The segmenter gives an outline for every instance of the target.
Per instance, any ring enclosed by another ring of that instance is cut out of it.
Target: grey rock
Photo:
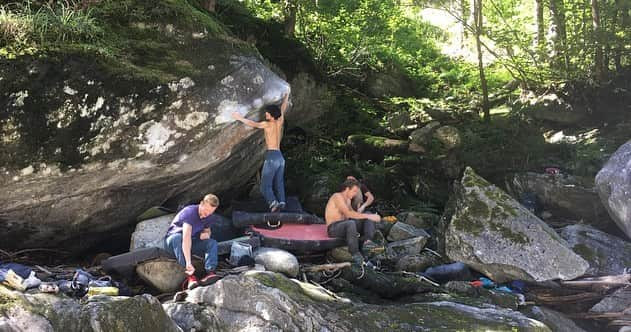
[[[598,194],[595,188],[578,178],[564,174],[549,174],[541,173],[527,172],[511,175],[506,180],[506,185],[507,189],[512,196],[518,200],[524,194],[531,193],[535,195],[542,209],[550,212],[554,216],[562,217],[573,220],[581,220],[594,226],[600,229],[605,229],[614,225],[605,208],[599,199]]]
[[[186,277],[185,270],[175,259],[164,258],[160,258],[139,263],[136,267],[136,272],[139,278],[158,290],[162,293],[167,293],[176,291],[180,289],[182,284]]]
[[[432,213],[426,212],[420,212],[410,211],[408,212],[403,212],[396,216],[399,221],[418,228],[425,229],[430,229],[436,226],[437,223],[441,216]]]
[[[395,269],[397,271],[420,272],[424,271],[429,267],[441,264],[441,259],[434,254],[427,251],[424,251],[419,254],[411,255],[407,255],[402,257],[396,262]]]
[[[626,288],[622,288],[607,296],[595,305],[588,311],[593,312],[604,313],[607,312],[621,312],[625,310],[631,306],[631,289]]]
[[[85,304],[66,297],[49,294],[24,294],[14,291],[10,291],[0,285],[0,294],[7,301],[0,310],[0,331],[96,331],[180,331],[176,324],[167,316],[158,300],[148,294],[131,297],[92,296]]]
[[[384,253],[375,256],[375,259],[379,260],[383,260],[388,263],[395,264],[403,257],[411,255],[416,255],[420,253],[429,239],[429,235],[425,236],[421,236],[393,242],[387,244]]]
[[[596,188],[603,204],[611,217],[627,236],[631,238],[631,140],[624,144],[614,153],[603,167],[598,173],[595,178]]]
[[[578,326],[570,319],[565,316],[561,313],[551,309],[539,306],[532,306],[527,309],[526,312],[527,315],[542,322],[556,332],[586,332]]]
[[[454,205],[445,234],[446,253],[450,259],[462,262],[499,282],[517,279],[529,281],[543,281],[557,279],[569,280],[583,275],[589,266],[587,262],[568,248],[568,244],[551,228],[504,192],[477,175],[471,168],[467,167],[463,177],[456,187]]]
[[[338,262],[351,262],[352,260],[352,256],[349,251],[347,246],[342,246],[344,247],[338,247],[331,250],[327,253],[327,256],[331,258],[333,261]]]
[[[422,229],[420,229],[406,223],[400,222],[396,222],[392,227],[389,232],[387,238],[390,241],[398,241],[420,236],[429,238],[429,234]]]
[[[587,225],[570,225],[561,229],[559,233],[568,243],[573,251],[585,259],[590,265],[587,274],[599,276],[610,275],[618,275],[624,273],[625,268],[631,267],[631,243],[627,241],[596,229]]]
[[[297,277],[299,270],[299,264],[297,258],[292,254],[282,249],[261,247],[254,251],[253,255],[256,263],[264,266],[266,270],[274,272],[282,273],[290,277]]]
[[[199,287],[190,292],[185,303],[172,303],[164,304],[165,309],[183,330],[193,326],[217,326],[223,331],[349,331],[390,330],[396,328],[406,330],[466,330],[477,329],[506,330],[517,329],[527,331],[550,331],[545,325],[535,320],[530,319],[518,312],[489,305],[482,308],[443,301],[397,305],[375,305],[359,303],[350,304],[333,296],[313,298],[297,283],[279,274],[267,272],[248,272],[238,276],[228,276],[209,287]]]
[[[421,128],[415,130],[411,133],[409,138],[412,143],[420,146],[427,147],[430,143],[432,135],[436,129],[440,127],[440,123],[437,121],[431,121]]]
[[[432,137],[442,144],[442,147],[447,150],[453,150],[461,145],[461,139],[460,134],[458,129],[452,126],[443,126],[435,130]]]
[[[137,224],[134,232],[132,233],[130,245],[130,251],[135,249],[153,247],[164,248],[164,237],[175,215],[174,213],[162,216],[151,219],[145,220]]]
[[[573,124],[577,123],[586,117],[587,113],[585,110],[580,107],[570,104],[561,97],[554,93],[551,93],[536,97],[530,96],[520,101],[523,106],[522,107],[527,110],[527,114],[536,119],[548,121],[563,124]]]

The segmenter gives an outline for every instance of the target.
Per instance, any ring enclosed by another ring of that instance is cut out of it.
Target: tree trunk
[[[567,38],[565,16],[565,12],[563,0],[549,0],[549,6],[555,31],[555,37],[553,37],[554,48],[554,52],[551,66],[554,68],[563,68],[565,73],[569,73],[569,55],[566,51],[566,42]]]
[[[537,27],[537,39],[536,41],[537,53],[539,60],[545,59],[545,34],[544,13],[544,9],[543,0],[535,0],[536,21]]]
[[[286,1],[286,11],[284,23],[284,30],[286,35],[292,37],[293,37],[295,33],[296,19],[297,11],[297,7],[294,1]]]
[[[460,50],[464,50],[466,45],[466,41],[468,37],[468,30],[466,26],[467,24],[467,19],[470,15],[469,8],[467,0],[460,0],[459,4],[460,6],[460,14],[462,18],[463,22],[462,23],[462,30],[460,44]]]
[[[483,0],[475,0],[473,9],[474,13],[475,33],[476,44],[478,60],[478,66],[481,86],[483,98],[482,109],[484,115],[484,119],[488,124],[490,121],[490,114],[488,93],[488,89],[484,69],[483,56],[481,44],[481,36],[483,29],[482,1]]]
[[[593,29],[593,38],[595,51],[594,58],[594,74],[597,80],[601,81],[604,79],[605,71],[603,57],[603,48],[601,38],[602,33],[601,32],[600,16],[598,4],[598,0],[591,0],[592,19]]]
[[[209,12],[214,13],[216,10],[216,0],[206,0],[202,2],[202,4],[203,8],[207,10]]]
[[[616,0],[616,10],[618,19],[614,22],[619,24],[619,31],[628,31],[629,23],[629,6],[628,1],[622,0]],[[622,54],[625,47],[624,40],[625,42],[625,38],[617,37],[616,48],[614,56],[614,60],[616,71],[620,72],[622,69]]]

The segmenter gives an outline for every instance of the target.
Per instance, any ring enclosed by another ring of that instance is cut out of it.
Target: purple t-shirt
[[[182,233],[184,223],[190,224],[192,227],[192,236],[194,237],[199,234],[202,230],[206,228],[210,228],[210,224],[215,220],[216,220],[217,216],[213,214],[205,218],[200,218],[198,210],[199,205],[195,204],[196,205],[189,205],[185,207],[177,213],[169,227],[166,236],[176,233]]]

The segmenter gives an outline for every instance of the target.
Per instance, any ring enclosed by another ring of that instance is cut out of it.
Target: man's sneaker
[[[272,213],[280,211],[279,202],[275,200],[271,202],[269,206],[270,210]]]
[[[208,274],[201,279],[200,280],[200,284],[204,286],[210,285],[213,284],[219,280],[221,278],[217,275],[216,275],[214,271],[211,271],[207,273]]]
[[[286,206],[286,202],[279,202],[278,206],[279,208],[279,210],[283,210]]]
[[[190,275],[192,276],[188,276],[184,281],[182,285],[182,289],[187,290],[185,289],[191,290],[198,286],[199,284],[198,280],[197,279],[194,275]]]

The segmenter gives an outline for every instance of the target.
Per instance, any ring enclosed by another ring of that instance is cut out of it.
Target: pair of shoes
[[[192,276],[187,276],[182,285],[182,289],[185,290],[191,290],[199,286],[199,283],[197,279],[194,275],[190,275]]]
[[[219,280],[221,278],[217,275],[216,275],[214,271],[209,271],[206,276],[205,276],[201,279],[200,280],[200,284],[204,286],[207,286],[213,284]]]
[[[279,208],[279,210],[283,210],[286,206],[286,203],[284,202],[279,202],[278,206]]]
[[[280,203],[278,201],[274,200],[269,205],[270,210],[272,213],[277,212],[279,212],[280,208]]]

